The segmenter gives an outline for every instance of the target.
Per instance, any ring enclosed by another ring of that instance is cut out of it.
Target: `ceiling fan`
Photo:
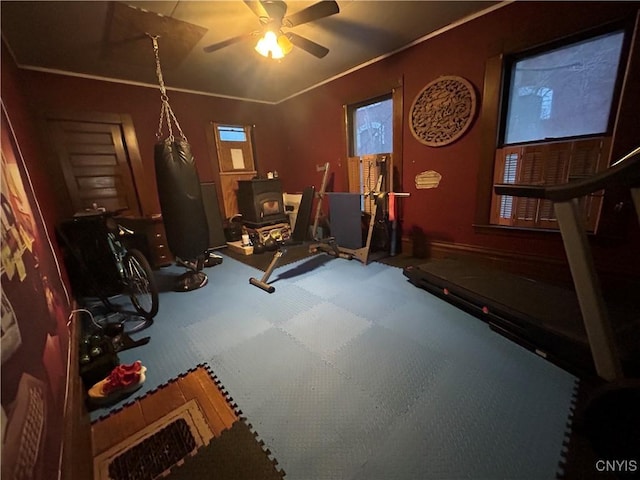
[[[255,49],[263,56],[276,59],[284,57],[295,46],[319,58],[326,56],[329,51],[326,47],[290,31],[283,32],[283,28],[288,29],[339,13],[339,7],[336,1],[330,0],[323,0],[299,11],[287,16],[287,5],[284,1],[276,0],[244,0],[244,2],[259,19],[261,24],[261,29],[245,34],[236,36],[220,42],[204,47],[204,51],[208,53],[213,52],[233,44],[260,37]]]

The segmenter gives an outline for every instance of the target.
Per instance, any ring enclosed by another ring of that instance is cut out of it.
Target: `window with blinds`
[[[368,193],[376,190],[379,178],[383,171],[385,162],[390,163],[391,153],[381,154],[364,155],[360,157],[348,157],[348,183],[349,193],[361,193],[361,210],[367,213],[371,213],[376,198]],[[383,177],[383,182],[381,186],[382,190],[387,190]]]
[[[610,143],[607,137],[596,138],[538,145],[508,146],[498,149],[496,153],[496,158],[494,183],[538,185],[555,185],[577,180],[593,175],[607,167]],[[557,229],[558,226],[552,202],[544,199],[534,199],[497,195],[493,193],[491,216],[491,224],[528,228]],[[583,199],[581,205],[588,231],[595,232],[602,202],[602,192],[597,192]]]
[[[594,175],[608,167],[612,134],[632,29],[632,25],[616,22],[526,50],[505,55],[500,62],[501,87],[497,147],[495,154],[493,184],[554,185],[566,183]],[[553,203],[547,200],[495,195],[492,187],[490,217],[490,224],[532,229],[558,229]],[[589,231],[596,233],[603,197],[603,191],[580,199],[585,222]]]
[[[348,184],[349,192],[362,194],[361,201],[361,210],[370,214],[376,198],[366,195],[371,191],[375,191],[379,176],[384,171],[387,177],[391,174],[393,167],[390,160],[394,142],[394,100],[398,103],[398,93],[402,91],[395,88],[393,92],[371,99],[345,106],[348,155],[347,161],[348,169]],[[387,185],[387,178],[383,178],[382,189],[387,191],[393,187]],[[382,167],[386,161],[386,167]]]

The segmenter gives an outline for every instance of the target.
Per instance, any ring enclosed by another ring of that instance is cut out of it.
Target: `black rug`
[[[264,449],[264,445],[251,430],[251,426],[240,420],[235,422],[231,428],[224,431],[220,436],[215,438],[206,446],[201,448],[196,455],[186,458],[183,464],[173,468],[167,478],[171,480],[205,480],[209,479],[222,480],[283,480],[284,472],[277,469],[277,460],[269,458],[270,452]]]
[[[264,252],[260,254],[244,255],[232,251],[228,248],[219,251],[219,252],[252,267],[262,271],[266,271],[272,259],[275,252]],[[295,245],[287,248],[285,254],[279,259],[278,266],[279,267],[289,264],[308,257],[315,254],[308,253],[308,245]]]
[[[138,444],[119,455],[109,464],[109,477],[114,480],[152,480],[174,465],[192,451],[196,445],[195,440],[186,421],[179,418]]]

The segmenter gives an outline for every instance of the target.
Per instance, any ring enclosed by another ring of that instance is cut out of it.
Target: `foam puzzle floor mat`
[[[94,453],[94,480],[152,480],[157,478],[182,479],[250,479],[261,480],[282,479],[285,473],[277,467],[277,463],[232,399],[206,365],[200,365],[195,368],[94,422],[92,426]]]
[[[152,326],[143,332],[151,337],[149,344],[120,353],[122,364],[140,359],[148,367],[147,379],[139,394],[144,394],[198,364],[207,363],[231,395],[289,479],[394,479],[491,478],[553,478],[561,472],[574,404],[577,378],[490,330],[485,323],[409,283],[400,269],[376,262],[366,265],[320,254],[277,269],[272,276],[278,288],[271,295],[249,284],[249,278],[259,276],[259,271],[226,255],[223,263],[208,270],[209,284],[189,293],[161,292],[160,310]],[[182,272],[179,268],[169,267],[158,273],[168,277]]]

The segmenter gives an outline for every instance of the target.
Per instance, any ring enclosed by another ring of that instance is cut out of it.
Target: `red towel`
[[[389,200],[388,201],[388,209],[389,221],[393,222],[396,218],[395,205],[395,195],[393,192],[389,192],[391,193],[388,193]]]

